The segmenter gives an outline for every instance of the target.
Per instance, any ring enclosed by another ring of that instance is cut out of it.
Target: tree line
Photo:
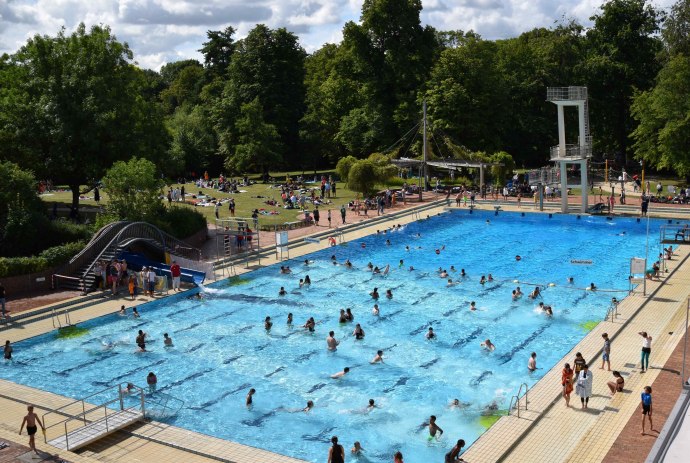
[[[591,29],[567,19],[551,27],[537,28],[510,39],[486,40],[473,31],[440,31],[421,23],[422,0],[364,0],[360,21],[345,23],[340,44],[327,44],[308,55],[296,35],[283,28],[254,27],[244,39],[236,40],[234,28],[208,32],[206,41],[199,46],[204,61],[188,60],[168,63],[158,72],[139,68],[128,45],[117,40],[108,26],[80,27],[72,34],[61,31],[54,37],[36,35],[15,53],[0,58],[0,158],[33,170],[37,176],[72,187],[74,207],[78,207],[79,186],[97,181],[114,162],[135,157],[151,159],[168,178],[208,171],[232,175],[281,169],[304,170],[333,166],[343,157],[366,158],[373,153],[415,157],[421,153],[419,138],[400,143],[420,121],[422,101],[427,101],[433,156],[461,157],[477,153],[509,153],[518,166],[543,166],[548,160],[548,147],[556,144],[556,108],[545,100],[547,87],[586,86],[589,90],[589,108],[595,155],[624,163],[644,158],[650,166],[690,175],[690,37],[690,0],[679,0],[667,13],[642,0],[608,0],[593,14]]]

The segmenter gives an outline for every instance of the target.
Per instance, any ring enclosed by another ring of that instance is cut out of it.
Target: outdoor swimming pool
[[[15,344],[15,362],[2,362],[0,377],[79,399],[112,384],[130,381],[143,387],[148,370],[157,373],[159,389],[186,401],[183,410],[168,422],[188,429],[312,461],[325,461],[331,435],[337,435],[347,451],[357,439],[367,451],[360,461],[390,462],[395,451],[401,450],[409,462],[440,461],[458,438],[473,442],[492,420],[481,417],[481,408],[496,399],[504,410],[522,382],[533,384],[604,316],[612,296],[623,298],[626,292],[583,291],[592,281],[601,289],[627,289],[629,257],[644,256],[647,223],[625,218],[584,217],[536,214],[473,212],[462,210],[411,224],[398,231],[371,236],[307,256],[314,262],[305,267],[303,257],[282,264],[291,266],[293,274],[281,275],[276,265],[213,286],[204,299],[163,300],[139,307],[141,319],[110,315],[79,325],[89,329],[81,338],[57,339],[54,332]],[[526,294],[534,288],[523,282],[557,285],[546,289],[541,300],[554,307],[553,319],[535,310],[536,302],[525,297],[513,303],[510,292],[519,285]],[[353,323],[338,325],[339,309],[350,307],[367,336],[358,342],[352,337]],[[429,441],[419,425],[434,413],[445,433],[439,441]],[[454,281],[463,267],[469,276],[451,288],[435,272],[440,267],[450,270],[452,264],[458,271],[449,275]],[[147,353],[134,354],[136,330],[144,329],[153,340]],[[650,259],[658,253],[656,242],[660,221],[650,221]],[[341,343],[336,353],[327,352],[325,339],[332,329]],[[376,286],[381,294],[379,317],[370,313],[374,303],[368,293]],[[531,351],[537,352],[540,370],[530,375],[525,367]],[[382,268],[389,263],[392,271],[385,277],[366,271],[368,261]],[[312,315],[319,322],[313,335],[299,327]],[[252,410],[243,405],[249,387],[257,388]],[[453,397],[472,404],[465,410],[447,408]],[[377,349],[385,349],[385,364],[369,365]],[[169,332],[176,346],[166,351],[162,346],[162,332]],[[494,352],[485,352],[478,344],[489,337],[497,347]],[[310,288],[298,289],[298,280],[308,274],[313,282]],[[269,314],[275,323],[270,333],[265,332],[262,320]],[[336,381],[329,377],[349,365],[351,373]],[[355,269],[330,263],[332,253],[341,264],[349,257]],[[496,281],[480,286],[479,277],[492,273]],[[428,342],[425,334],[431,324],[439,338]],[[309,413],[295,412],[305,406],[312,399],[316,407]],[[285,326],[288,312],[294,313],[294,327]],[[365,412],[370,397],[380,408]],[[571,260],[592,261],[591,265],[571,265]],[[477,301],[477,312],[468,310],[470,301]],[[387,288],[393,291],[392,301],[383,296]],[[114,342],[116,347],[107,350],[103,344]],[[281,285],[289,294],[278,297]]]

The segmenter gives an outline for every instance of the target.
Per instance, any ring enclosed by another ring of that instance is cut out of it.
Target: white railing
[[[587,87],[569,86],[571,87],[551,87],[547,88],[547,101],[570,101],[587,100]]]

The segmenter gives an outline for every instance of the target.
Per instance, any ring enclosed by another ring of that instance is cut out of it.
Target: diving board
[[[136,422],[144,419],[144,414],[137,408],[131,408],[122,410],[115,411],[111,414],[65,434],[48,442],[51,445],[59,449],[73,451],[101,439],[106,436],[126,427]]]

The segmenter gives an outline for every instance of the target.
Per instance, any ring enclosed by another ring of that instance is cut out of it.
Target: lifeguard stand
[[[562,209],[563,214],[568,212],[568,188],[580,188],[582,196],[581,207],[581,213],[587,212],[588,204],[588,193],[587,164],[592,155],[592,139],[589,132],[588,104],[587,87],[553,87],[547,88],[547,100],[557,105],[558,117],[559,145],[550,148],[550,160],[557,163],[560,169],[560,182]],[[577,144],[567,144],[566,139],[564,110],[565,106],[574,106],[578,108],[578,119],[579,123],[578,140]],[[567,174],[569,165],[579,165],[580,171],[580,184],[569,184]]]

